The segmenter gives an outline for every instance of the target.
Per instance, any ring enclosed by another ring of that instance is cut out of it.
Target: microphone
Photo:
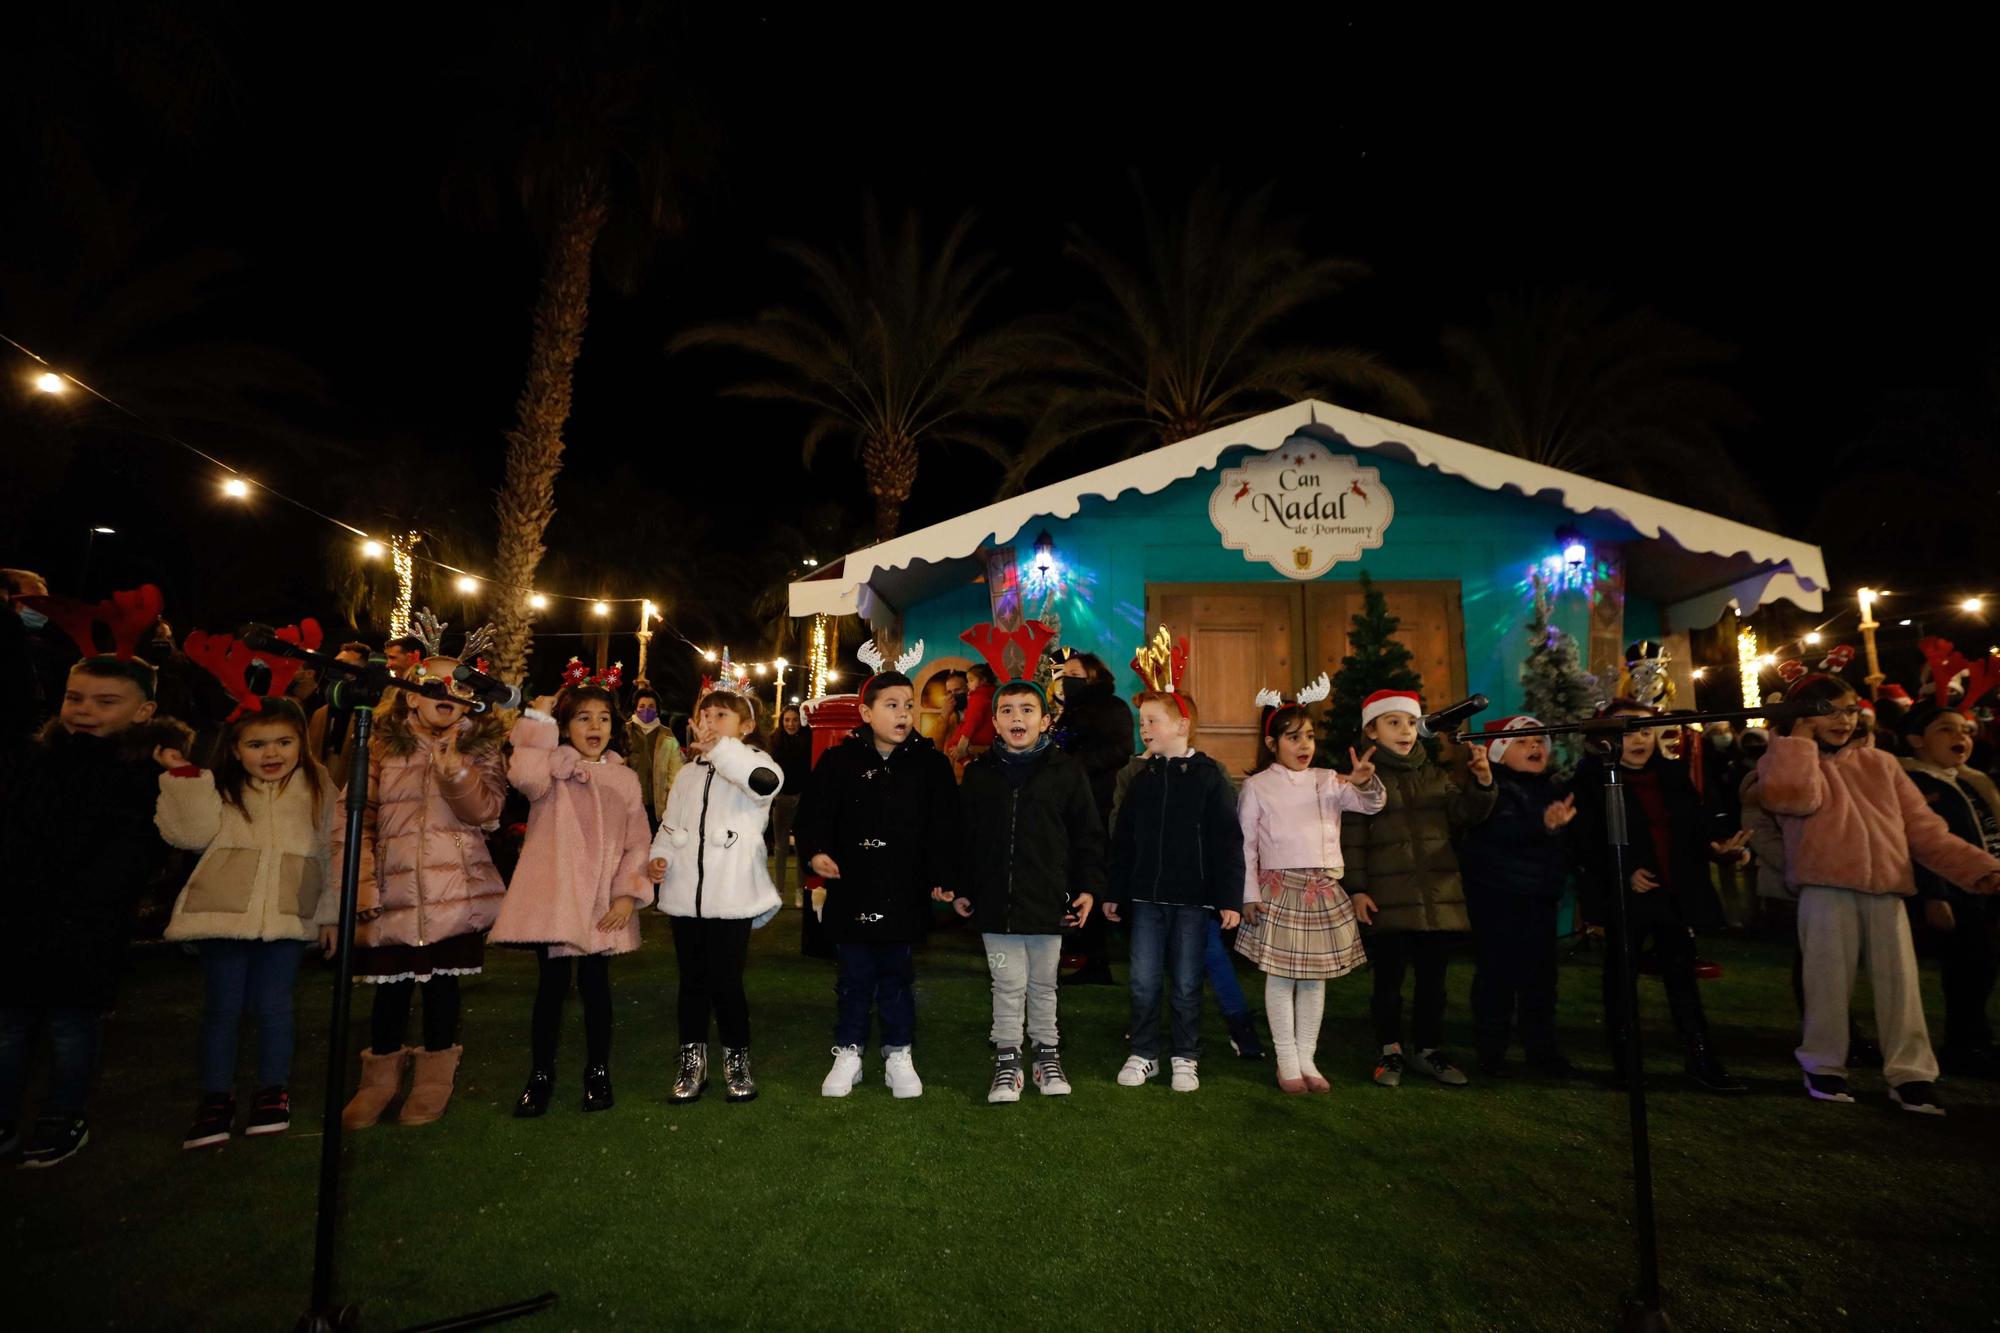
[[[519,686],[509,684],[480,672],[470,665],[462,664],[455,668],[452,674],[454,681],[470,687],[485,706],[505,710],[518,709],[522,706],[523,696]]]
[[[1475,694],[1422,717],[1419,722],[1419,735],[1428,738],[1452,730],[1457,723],[1487,709],[1491,705],[1488,697],[1482,694]]]
[[[1829,715],[1835,711],[1831,700],[1816,699],[1777,703],[1755,710],[1767,723],[1788,723],[1808,717]]]
[[[281,656],[294,656],[301,650],[278,638],[274,628],[257,622],[243,625],[237,637],[241,642],[254,649],[276,653]]]

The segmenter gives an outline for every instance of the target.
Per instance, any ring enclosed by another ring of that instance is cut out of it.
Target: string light
[[[222,484],[222,492],[230,498],[239,499],[247,498],[250,493],[250,487],[242,478],[232,477],[225,480]]]
[[[390,540],[391,565],[398,583],[397,597],[390,621],[390,637],[395,638],[410,635],[414,612],[414,547],[422,539],[419,533],[412,532]]]
[[[1746,625],[1739,627],[1737,638],[1738,668],[1740,681],[1742,706],[1747,709],[1758,708],[1761,703],[1759,673],[1763,660],[1759,654],[1755,630]],[[1762,725],[1761,720],[1753,720],[1753,725]]]
[[[456,582],[456,588],[460,593],[469,595],[477,592],[480,586],[478,580],[470,576],[461,576]]]
[[[1959,609],[1970,614],[1978,614],[1983,610],[1984,600],[1978,597],[1970,597],[1959,603]]]
[[[1817,631],[1810,631],[1804,637],[1804,643],[1808,645],[1818,645],[1821,641],[1822,635]]]
[[[63,377],[53,372],[45,372],[35,377],[34,382],[35,387],[44,394],[59,395],[67,392],[68,384]]]
[[[609,604],[602,600],[599,600],[594,602],[591,608],[593,614],[599,617],[603,617],[608,616],[610,609]]]
[[[529,594],[528,603],[531,609],[538,610],[545,610],[549,603],[547,596],[537,592]]]
[[[360,548],[363,557],[369,559],[379,559],[385,554],[385,548],[381,542],[371,539],[362,542]]]

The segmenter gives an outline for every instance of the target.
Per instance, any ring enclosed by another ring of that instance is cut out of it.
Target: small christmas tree
[[[1359,575],[1364,608],[1352,618],[1348,644],[1349,651],[1333,681],[1331,700],[1320,726],[1321,760],[1346,768],[1349,749],[1363,750],[1369,745],[1359,721],[1363,700],[1382,689],[1422,692],[1420,676],[1411,668],[1412,652],[1393,637],[1401,621],[1389,614],[1384,597],[1365,570]],[[1425,746],[1435,752],[1435,741],[1427,741]]]
[[[1573,636],[1551,622],[1549,598],[1540,578],[1535,579],[1534,611],[1528,626],[1529,651],[1520,670],[1524,710],[1549,726],[1572,722],[1590,717],[1603,698],[1596,677],[1583,670],[1578,646]],[[1553,738],[1554,770],[1564,777],[1573,771],[1582,751],[1576,736]]]

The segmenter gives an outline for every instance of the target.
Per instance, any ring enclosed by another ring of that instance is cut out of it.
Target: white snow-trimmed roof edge
[[[1148,495],[1216,466],[1223,452],[1241,446],[1269,452],[1309,426],[1323,427],[1357,450],[1399,446],[1417,464],[1495,492],[1511,490],[1529,498],[1550,500],[1577,514],[1610,513],[1647,537],[1665,539],[1689,551],[1750,559],[1764,568],[1733,584],[1702,592],[1665,608],[1672,624],[1711,624],[1732,601],[1745,613],[1772,600],[1787,599],[1809,611],[1820,610],[1828,582],[1820,547],[1718,516],[1419,428],[1310,399],[1108,465],[854,552],[820,575],[790,585],[791,614],[854,614],[863,608],[859,592],[876,574],[916,564],[969,558],[990,541],[1010,539],[1034,519],[1074,517],[1086,498],[1115,499],[1129,490]]]

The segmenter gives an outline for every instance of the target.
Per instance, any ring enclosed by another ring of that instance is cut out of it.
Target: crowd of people
[[[781,910],[790,842],[813,893],[794,897],[837,960],[829,1098],[861,1086],[873,1034],[892,1096],[918,1097],[916,951],[939,919],[979,931],[991,979],[991,1104],[1071,1093],[1058,1012],[1066,932],[1107,977],[1103,922],[1129,936],[1130,1052],[1112,1082],[1199,1090],[1203,987],[1213,987],[1238,1056],[1265,1054],[1232,954],[1260,972],[1277,1089],[1300,1096],[1331,1089],[1317,1058],[1328,984],[1368,967],[1375,1085],[1513,1077],[1512,1046],[1540,1076],[1576,1077],[1556,1028],[1559,906],[1573,888],[1592,922],[1621,894],[1632,929],[1604,960],[1605,1032],[1613,1082],[1628,1080],[1619,998],[1628,969],[1657,969],[1692,1081],[1721,1095],[1744,1090],[1717,1052],[1701,1000],[1696,935],[1727,924],[1717,869],[1744,870],[1796,913],[1800,1075],[1813,1099],[1851,1102],[1853,978],[1867,956],[1886,1093],[1906,1111],[1943,1115],[1911,929],[1943,942],[1947,1066],[1953,1075],[1991,1077],[2000,794],[1974,763],[1975,728],[1942,683],[1883,732],[1875,707],[1836,674],[1804,674],[1787,692],[1830,711],[1698,745],[1652,705],[1619,698],[1603,711],[1637,723],[1564,782],[1532,716],[1489,721],[1453,771],[1425,743],[1417,693],[1380,690],[1361,706],[1364,747],[1324,762],[1314,724],[1325,681],[1289,700],[1265,690],[1255,766],[1239,775],[1199,749],[1200,708],[1173,671],[1142,671],[1134,721],[1101,660],[1060,652],[1061,695],[1041,679],[947,678],[953,715],[939,745],[918,729],[917,683],[906,669],[878,669],[856,691],[860,724],[818,756],[796,708],[767,736],[756,699],[724,682],[702,691],[681,735],[654,689],[572,663],[562,688],[512,715],[481,703],[453,671],[478,656],[478,635],[449,655],[435,632],[390,641],[379,654],[402,683],[376,704],[360,839],[350,844],[340,809],[357,720],[304,671],[269,689],[179,671],[170,630],[55,656],[33,577],[9,570],[0,660],[15,690],[0,795],[0,1151],[45,1168],[83,1148],[105,1011],[115,995],[137,895],[173,847],[193,859],[164,931],[198,951],[203,991],[190,1150],[289,1127],[294,980],[305,952],[337,948],[342,870],[356,872],[353,974],[373,992],[347,1127],[435,1122],[449,1107],[461,1058],[459,979],[482,970],[488,944],[533,951],[539,970],[517,1116],[546,1114],[556,1089],[560,1017],[573,989],[584,1007],[583,1110],[613,1107],[611,961],[641,947],[640,912],[666,915],[677,971],[678,1060],[665,1096],[686,1103],[709,1091],[711,1033],[726,1101],[755,1100],[747,945]],[[1444,1048],[1447,976],[1456,940],[1474,941],[1472,1073]],[[1619,767],[1629,845],[1614,884],[1600,794],[1604,765]],[[38,1116],[24,1124],[31,1050],[45,1034],[53,1057]],[[246,1017],[256,1031],[254,1091],[246,1113],[237,1103],[238,1040]],[[338,654],[359,663],[375,650],[350,642]],[[496,832],[524,824],[517,849]]]

